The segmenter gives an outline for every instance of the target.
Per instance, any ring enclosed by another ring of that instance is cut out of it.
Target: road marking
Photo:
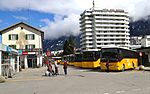
[[[106,93],[103,94],[110,94],[106,92]]]
[[[150,89],[150,87],[145,88],[148,89]]]
[[[132,89],[132,91],[140,91],[142,89],[137,88],[139,89]]]
[[[117,91],[115,92],[119,94],[120,93],[124,93],[126,91],[123,90],[121,91]]]

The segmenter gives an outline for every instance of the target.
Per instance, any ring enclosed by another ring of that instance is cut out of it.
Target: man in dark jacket
[[[67,61],[64,61],[63,67],[65,75],[67,75]]]

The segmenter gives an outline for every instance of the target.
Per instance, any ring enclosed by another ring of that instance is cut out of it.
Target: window
[[[26,36],[26,40],[34,40],[35,38],[34,34],[27,34]]]
[[[22,31],[23,29],[23,27],[19,27],[21,28]]]
[[[10,45],[8,46],[14,49],[16,49],[16,45]]]
[[[25,45],[25,49],[34,49],[35,47],[35,45],[31,44],[29,45]]]
[[[18,34],[9,34],[9,40],[18,40]]]

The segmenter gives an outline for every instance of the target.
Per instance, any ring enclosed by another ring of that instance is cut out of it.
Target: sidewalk
[[[150,67],[145,67],[145,65],[143,69],[140,69],[146,71],[150,71]],[[140,70],[139,68],[139,65],[136,69],[136,70]]]
[[[144,67],[144,71],[150,71],[150,67]]]

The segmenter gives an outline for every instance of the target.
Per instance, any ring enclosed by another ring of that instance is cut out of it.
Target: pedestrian
[[[109,72],[109,60],[107,60],[106,64],[107,72]]]
[[[59,74],[58,71],[58,65],[56,59],[54,62],[55,72],[55,74],[58,75]]]
[[[65,59],[63,66],[64,72],[66,76],[67,74],[67,61]]]

